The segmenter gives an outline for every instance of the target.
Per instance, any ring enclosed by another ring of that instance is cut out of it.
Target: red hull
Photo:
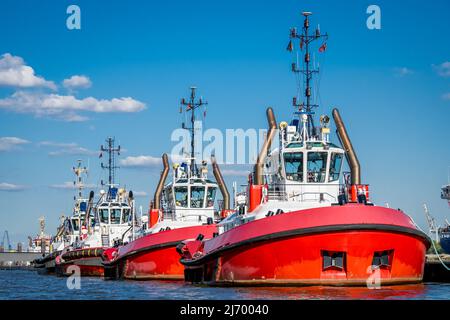
[[[82,276],[90,276],[103,277],[104,273],[104,269],[101,258],[83,258],[76,260],[72,261],[58,264],[56,266],[56,271],[58,275],[69,276],[73,274],[68,268],[75,265],[75,266],[79,267],[81,277]]]
[[[56,257],[56,265],[55,267],[57,275],[64,276],[69,276],[73,274],[73,270],[67,270],[72,266],[78,266],[81,276],[95,276],[104,277],[104,269],[103,262],[104,258],[103,254],[104,248],[86,248],[84,249],[79,249],[67,252],[66,252],[61,256]]]
[[[202,225],[200,226],[187,227],[164,231],[148,235],[138,239],[120,248],[117,257],[113,261],[105,262],[105,276],[111,279],[121,278],[141,280],[162,279],[167,280],[184,279],[184,268],[179,261],[180,257],[176,250],[176,246],[186,239],[195,239],[199,234],[203,234],[205,238],[211,238],[217,230],[216,225]]]
[[[425,253],[429,245],[429,240],[426,235],[416,229],[410,218],[400,211],[379,207],[349,204],[351,205],[313,209],[283,214],[247,223],[195,246],[188,243],[182,261],[186,268],[186,280],[216,285],[375,285],[420,282],[423,277]],[[325,260],[331,253],[342,253],[342,263],[336,267],[325,264]],[[387,263],[372,269],[373,258],[381,252],[385,253]],[[204,244],[202,256],[196,259],[190,258],[187,247],[201,250]]]

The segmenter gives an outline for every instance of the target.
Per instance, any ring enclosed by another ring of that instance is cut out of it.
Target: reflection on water
[[[422,284],[416,285],[409,285],[385,287],[378,289],[369,289],[365,287],[324,287],[320,286],[302,287],[268,288],[262,288],[240,289],[240,293],[247,299],[329,299],[424,299],[430,286]],[[450,285],[447,289],[450,297]]]
[[[105,281],[99,278],[85,277],[81,279],[81,290],[69,290],[66,285],[67,278],[39,275],[33,271],[0,271],[0,299],[86,299],[90,300],[101,299],[190,299],[194,300],[211,299],[241,300],[246,299],[317,299],[321,300],[332,299],[450,299],[450,284],[441,284],[433,283],[385,287],[378,289],[370,289],[363,287],[289,287],[267,288],[223,288],[217,287],[195,286],[178,281]]]

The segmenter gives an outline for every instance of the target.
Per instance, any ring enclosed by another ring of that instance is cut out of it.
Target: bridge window
[[[186,187],[176,187],[174,188],[175,194],[175,198],[176,206],[185,207],[185,209],[188,205],[188,188]]]
[[[342,159],[343,155],[339,153],[332,153],[331,156],[330,161],[329,178],[329,182],[335,181],[339,179],[340,170],[341,170]]]
[[[131,210],[127,208],[124,208],[123,211],[122,220],[122,224],[125,224],[129,222],[131,214]]]
[[[217,189],[216,187],[208,187],[207,194],[207,207],[213,207],[214,205],[215,198]]]
[[[121,209],[119,208],[114,208],[110,209],[110,214],[111,224],[120,224],[121,213]]]
[[[296,152],[294,153],[284,153],[285,169],[286,175],[286,179],[294,181],[297,181],[302,182],[303,180],[303,153],[301,152]]]
[[[101,223],[105,223],[108,224],[109,222],[109,210],[107,209],[100,209],[99,211],[99,215],[100,221]]]
[[[201,186],[192,186],[191,189],[191,208],[203,208],[205,192],[205,187]]]
[[[79,219],[75,219],[77,218],[73,219],[72,220],[73,230],[75,231],[79,231],[80,223],[79,224]]]
[[[325,182],[326,169],[327,159],[327,152],[308,152],[307,167],[307,178],[308,182],[317,183],[321,183]]]

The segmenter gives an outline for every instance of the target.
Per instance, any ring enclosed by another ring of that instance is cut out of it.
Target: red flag
[[[300,50],[303,50],[304,40],[303,42],[303,37],[301,37],[300,44]]]
[[[321,47],[319,48],[319,52],[324,52],[326,49],[326,43],[323,43]]]
[[[287,45],[287,50],[291,52],[293,51],[293,45],[291,40],[290,39],[288,46]]]
[[[191,108],[190,102],[187,106],[187,109],[185,110],[190,110]]]

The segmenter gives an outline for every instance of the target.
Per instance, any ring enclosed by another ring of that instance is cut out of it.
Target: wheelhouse
[[[97,210],[98,216],[98,222],[102,225],[119,225],[128,224],[131,220],[131,207],[127,203],[111,202],[104,202],[99,205]]]
[[[307,142],[306,144],[300,143],[291,143],[282,151],[281,162],[281,175],[288,181],[294,183],[316,184],[339,183],[339,181],[344,154],[343,150],[333,144],[328,144],[321,142]]]
[[[179,179],[178,181],[169,184],[165,187],[163,192],[165,219],[182,220],[191,220],[195,219],[205,221],[205,223],[208,217],[214,218],[214,206],[218,187],[216,183],[207,179],[194,178],[190,179]]]

